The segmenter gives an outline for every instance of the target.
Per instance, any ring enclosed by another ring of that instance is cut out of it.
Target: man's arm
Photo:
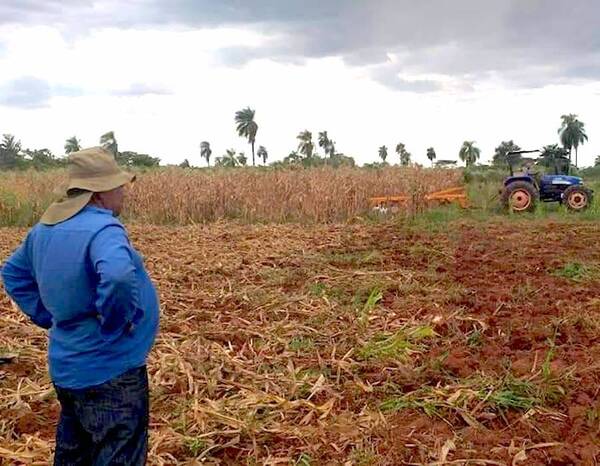
[[[140,310],[139,297],[136,275],[136,270],[129,241],[124,228],[117,226],[109,226],[100,231],[94,238],[90,245],[90,258],[94,269],[98,277],[95,306],[100,316],[102,331],[105,335],[120,335],[133,321]]]
[[[35,324],[45,329],[49,329],[52,325],[52,317],[43,304],[41,300],[38,287],[33,275],[31,263],[27,253],[27,239],[13,254],[7,261],[2,268],[1,274],[5,289],[9,296],[30,319]]]

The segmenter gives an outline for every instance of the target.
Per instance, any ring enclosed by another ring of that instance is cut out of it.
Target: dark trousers
[[[136,466],[145,464],[147,452],[149,415],[149,396],[147,370],[145,366],[127,372],[101,385],[83,389],[66,389],[55,387],[62,410],[56,436],[56,449],[54,466],[98,466],[119,465]]]

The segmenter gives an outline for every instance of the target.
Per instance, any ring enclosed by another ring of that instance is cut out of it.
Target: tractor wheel
[[[591,205],[593,197],[592,191],[584,186],[575,185],[567,188],[563,194],[563,204],[566,206],[568,210],[577,212],[586,210]]]
[[[502,193],[502,204],[508,209],[518,213],[525,212],[531,212],[535,210],[539,195],[538,191],[533,184],[525,181],[514,181],[505,187]]]

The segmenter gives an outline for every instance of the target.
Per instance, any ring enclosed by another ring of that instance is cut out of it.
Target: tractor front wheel
[[[591,190],[583,186],[575,185],[567,188],[563,194],[563,203],[567,208],[568,210],[578,212],[586,210],[592,203],[593,194]]]
[[[505,187],[502,193],[502,200],[503,204],[506,208],[518,213],[525,212],[531,212],[535,210],[539,195],[538,191],[534,185],[526,181],[515,181],[505,186]]]

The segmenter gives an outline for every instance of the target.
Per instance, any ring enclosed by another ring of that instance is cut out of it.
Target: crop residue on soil
[[[152,407],[150,464],[193,464],[195,459],[212,464],[441,464],[446,461],[474,460],[469,464],[596,464],[600,456],[600,232],[593,223],[553,224],[546,221],[520,224],[453,224],[443,233],[419,231],[400,225],[298,226],[243,226],[227,223],[198,227],[130,227],[132,240],[145,256],[147,266],[160,291],[162,307],[161,332],[149,363],[152,388]],[[45,463],[52,455],[54,427],[59,410],[45,370],[45,333],[26,322],[3,294],[0,298],[0,354],[17,355],[12,362],[0,365],[0,456],[9,464]],[[4,259],[23,237],[24,230],[2,229],[0,233],[0,259]]]

